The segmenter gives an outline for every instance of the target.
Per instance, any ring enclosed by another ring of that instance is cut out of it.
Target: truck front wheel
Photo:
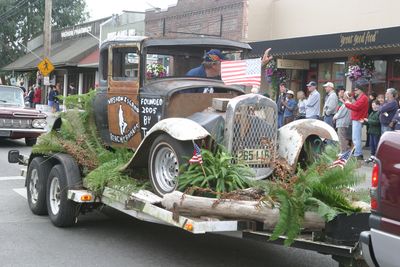
[[[185,157],[190,157],[194,149],[192,143],[189,141],[179,141],[166,134],[162,134],[156,138],[151,147],[149,155],[149,171],[150,181],[156,194],[162,196],[175,190],[178,184],[177,177],[179,173],[180,166],[185,163]]]
[[[68,187],[67,180],[64,169],[61,164],[57,164],[51,169],[47,183],[47,206],[49,217],[51,221],[55,226],[62,227],[67,227],[73,225],[75,221],[75,217],[77,216],[77,205],[73,201],[69,200],[67,196],[68,192]]]
[[[27,193],[27,198],[29,207],[32,212],[37,215],[47,215],[46,196],[46,188],[48,176],[50,171],[52,167],[51,162],[42,157],[34,157],[30,163],[28,168],[26,181]]]

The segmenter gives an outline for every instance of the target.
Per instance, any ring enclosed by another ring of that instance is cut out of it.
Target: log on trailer
[[[266,206],[257,201],[252,201],[230,200],[229,199],[219,200],[210,198],[193,196],[184,194],[178,191],[173,192],[165,195],[161,203],[168,210],[177,212],[182,215],[197,217],[204,216],[210,216],[258,221],[264,223],[264,228],[269,229],[274,228],[278,221],[279,217],[279,209]],[[324,219],[314,212],[306,212],[303,221],[302,227],[306,229],[315,231],[324,229],[325,225]]]

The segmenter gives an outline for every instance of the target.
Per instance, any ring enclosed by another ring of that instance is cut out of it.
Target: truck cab
[[[175,190],[179,166],[184,163],[183,159],[193,154],[193,142],[206,143],[208,148],[212,142],[222,144],[235,156],[250,163],[255,172],[255,179],[263,179],[272,173],[272,168],[266,158],[272,158],[276,151],[277,136],[276,105],[271,99],[258,95],[245,95],[242,86],[225,85],[220,79],[201,77],[187,77],[186,73],[191,69],[200,65],[206,52],[212,49],[218,49],[230,60],[238,60],[246,58],[251,48],[248,44],[216,38],[156,39],[140,37],[132,37],[106,41],[101,45],[99,70],[100,76],[100,85],[95,100],[95,117],[97,127],[103,142],[111,147],[127,147],[135,150],[135,154],[126,169],[148,168],[150,179],[157,194],[162,195]],[[214,101],[219,99],[225,103],[231,102],[223,108],[216,108]]]

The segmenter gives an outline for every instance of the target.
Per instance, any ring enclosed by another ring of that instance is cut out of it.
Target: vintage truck
[[[249,44],[214,38],[160,39],[149,39],[142,37],[130,37],[105,41],[100,47],[100,84],[94,101],[96,126],[102,140],[108,147],[130,147],[136,152],[124,168],[132,170],[147,168],[153,191],[144,190],[128,195],[107,187],[100,197],[84,187],[82,173],[76,161],[69,154],[57,153],[52,155],[32,154],[26,160],[28,167],[26,179],[28,202],[33,214],[48,214],[53,224],[60,227],[71,226],[81,213],[105,204],[141,220],[170,225],[195,233],[220,232],[237,232],[240,237],[267,241],[270,233],[264,230],[263,225],[249,221],[235,220],[212,220],[184,217],[160,206],[162,196],[175,190],[177,185],[176,179],[184,158],[193,155],[193,142],[211,145],[222,143],[237,160],[248,164],[254,171],[254,179],[265,179],[272,173],[271,159],[278,152],[294,169],[305,155],[304,146],[318,147],[323,140],[338,140],[335,130],[318,120],[298,120],[277,130],[277,108],[274,101],[258,94],[245,94],[243,87],[225,85],[221,80],[185,76],[186,72],[201,63],[205,52],[211,49],[219,49],[231,60],[246,58],[251,48]],[[349,245],[320,242],[312,233],[297,239],[293,246],[305,248],[336,256],[340,259],[353,260],[359,256],[356,242]],[[14,163],[24,161],[18,151],[9,151],[9,161]],[[62,122],[61,118],[55,122],[52,130],[57,131]],[[158,73],[148,71],[152,65],[159,69]],[[282,243],[284,236],[277,241]]]

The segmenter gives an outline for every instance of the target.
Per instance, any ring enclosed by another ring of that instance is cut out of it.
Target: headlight
[[[44,119],[34,119],[32,122],[32,127],[35,128],[45,128],[45,127],[47,124],[46,120]]]

